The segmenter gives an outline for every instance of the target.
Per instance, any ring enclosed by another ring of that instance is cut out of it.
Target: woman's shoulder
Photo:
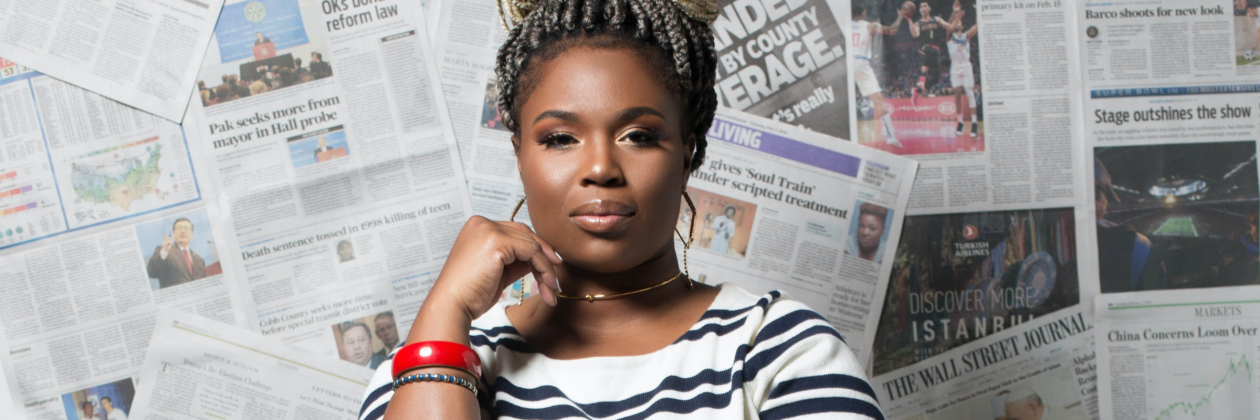
[[[792,299],[788,293],[778,290],[771,290],[759,296],[729,282],[719,285],[722,289],[711,308],[702,318],[731,318],[753,316],[758,318],[757,330],[807,324],[830,330],[836,338],[840,338],[823,316],[802,302]]]
[[[709,310],[705,312],[698,323],[688,334],[701,334],[710,330],[741,330],[740,339],[749,345],[748,357],[754,357],[762,351],[769,350],[773,353],[782,353],[784,349],[803,343],[807,345],[822,345],[843,353],[851,353],[843,337],[823,316],[802,302],[792,299],[786,292],[774,290],[758,295],[730,283],[719,285],[722,289]]]
[[[752,323],[748,346],[741,365],[747,400],[763,418],[779,418],[815,407],[825,406],[826,415],[855,414],[859,417],[882,418],[876,397],[855,354],[840,335],[822,315],[781,291],[773,290],[759,296],[732,285],[726,284],[722,294],[727,296],[729,309],[720,314],[731,318],[746,317],[746,322]]]

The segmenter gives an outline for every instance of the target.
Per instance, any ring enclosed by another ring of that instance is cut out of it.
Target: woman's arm
[[[482,417],[475,396],[465,388],[448,383],[432,382],[413,382],[397,389],[391,398],[385,414],[390,419],[478,419]],[[446,341],[469,345],[469,329],[472,321],[463,309],[451,302],[443,302],[439,299],[426,299],[407,338],[407,343],[426,341]],[[445,368],[424,368],[411,373],[431,373],[457,376],[475,384],[480,380],[460,370]],[[436,297],[431,293],[428,297]]]
[[[555,305],[557,285],[553,265],[561,264],[553,249],[523,224],[496,222],[474,216],[464,226],[454,244],[441,273],[418,313],[407,339],[407,343],[427,341],[446,341],[469,345],[469,331],[472,320],[487,312],[496,302],[503,289],[519,278],[530,272],[546,287],[540,287],[541,298],[549,305]],[[468,389],[448,383],[434,382],[413,382],[398,388],[390,399],[384,414],[389,420],[477,419],[482,417],[476,398]],[[410,373],[432,373],[456,376],[477,384],[479,379],[459,370],[447,368],[424,368]]]

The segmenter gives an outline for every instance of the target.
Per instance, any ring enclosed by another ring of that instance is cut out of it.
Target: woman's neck
[[[717,289],[697,282],[690,288],[686,277],[680,277],[658,288],[613,299],[593,301],[562,299],[556,307],[548,307],[535,298],[529,299],[519,307],[509,309],[508,317],[525,338],[541,351],[551,357],[563,359],[600,356],[622,356],[650,353],[671,343],[688,330],[711,304]],[[679,265],[672,247],[639,266],[618,273],[596,273],[566,264],[557,268],[563,295],[580,297],[587,295],[623,293],[657,285],[679,274]]]
[[[604,294],[609,295],[637,290],[656,285],[677,275],[681,272],[673,246],[664,249],[644,263],[627,270],[611,273],[596,272],[565,263],[556,268],[563,294],[570,296],[579,296]]]

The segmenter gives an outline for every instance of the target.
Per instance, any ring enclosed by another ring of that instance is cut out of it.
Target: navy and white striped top
[[[817,313],[775,290],[759,298],[731,284],[724,284],[710,308],[688,332],[666,348],[646,355],[559,360],[551,359],[533,349],[511,325],[501,304],[473,322],[470,341],[482,360],[487,392],[481,393],[479,404],[497,419],[661,419],[665,418],[764,419],[869,418],[884,419],[875,396],[855,356],[838,333]],[[391,359],[380,365],[368,389],[359,420],[380,420],[391,396]]]

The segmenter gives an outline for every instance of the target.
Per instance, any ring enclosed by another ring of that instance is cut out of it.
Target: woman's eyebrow
[[[618,116],[618,121],[621,122],[628,121],[639,117],[648,115],[655,116],[663,120],[667,120],[663,113],[660,112],[653,108],[645,106],[637,106],[639,107],[634,107],[623,110]]]
[[[555,118],[571,122],[575,122],[579,121],[578,115],[574,112],[559,110],[548,110],[539,114],[534,121],[534,124],[546,118]]]

